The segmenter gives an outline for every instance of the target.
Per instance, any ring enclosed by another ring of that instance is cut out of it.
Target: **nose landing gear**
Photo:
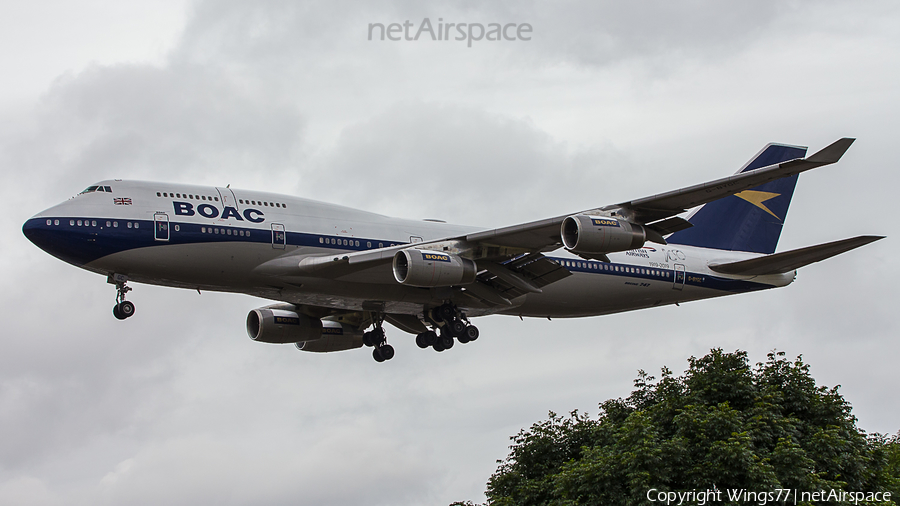
[[[133,303],[126,300],[126,296],[127,292],[133,290],[126,285],[127,280],[127,276],[119,274],[113,274],[108,277],[108,283],[115,284],[117,289],[116,304],[113,308],[113,314],[118,320],[123,320],[132,316],[135,311],[135,307]]]

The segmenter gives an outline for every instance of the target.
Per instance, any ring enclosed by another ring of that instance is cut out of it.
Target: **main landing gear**
[[[116,300],[116,304],[113,309],[113,315],[120,320],[124,320],[134,315],[135,307],[133,303],[126,300],[126,296],[127,292],[133,290],[126,285],[127,277],[120,274],[109,275],[108,282],[116,285],[117,293]]]
[[[386,338],[382,320],[376,322],[374,329],[363,334],[363,343],[367,346],[374,347],[373,354],[373,358],[379,363],[393,358],[395,353],[394,348],[386,342]]]
[[[457,308],[450,304],[444,304],[433,309],[426,314],[434,324],[434,328],[439,330],[439,333],[431,330],[417,334],[416,343],[422,349],[430,347],[439,352],[452,348],[454,344],[454,338],[463,344],[476,340],[479,336],[478,328],[469,323],[465,315]]]
[[[433,329],[420,333],[416,337],[416,344],[421,348],[432,348],[436,351],[441,352],[452,348],[456,341],[466,344],[479,338],[479,330],[475,326],[470,324],[468,318],[454,305],[447,303],[427,311],[425,315],[432,324]],[[378,363],[394,358],[395,351],[393,347],[387,343],[383,323],[383,314],[376,319],[374,329],[363,333],[363,344],[373,348],[373,357]]]

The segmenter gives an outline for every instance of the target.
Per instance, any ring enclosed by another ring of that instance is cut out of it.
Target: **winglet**
[[[841,138],[805,159],[806,161],[816,163],[829,164],[836,163],[850,147],[855,140],[855,138]]]

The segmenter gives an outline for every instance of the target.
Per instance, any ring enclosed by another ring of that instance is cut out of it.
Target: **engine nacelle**
[[[566,218],[561,225],[561,235],[563,243],[567,249],[575,252],[600,254],[631,250],[642,247],[647,240],[647,233],[643,226],[614,218],[599,216],[575,215]]]
[[[321,338],[313,341],[297,342],[296,347],[300,350],[310,352],[332,352],[341,351],[359,348],[363,346],[363,332],[348,325],[337,322],[326,320],[322,320],[322,331]]]
[[[267,343],[280,344],[295,343],[305,341],[313,341],[322,338],[323,332],[323,324],[321,320],[296,312],[294,306],[287,304],[279,304],[251,310],[248,315],[246,324],[249,337],[255,341]]]
[[[441,287],[474,283],[477,272],[476,264],[472,260],[442,252],[413,249],[404,249],[396,253],[393,260],[393,271],[395,279],[401,284],[418,287]]]

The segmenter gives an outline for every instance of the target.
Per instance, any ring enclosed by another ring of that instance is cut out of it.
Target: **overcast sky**
[[[755,363],[773,349],[804,356],[820,385],[840,385],[865,431],[894,434],[900,429],[898,263],[888,260],[896,239],[897,137],[900,127],[900,5],[895,2],[764,1],[730,2],[420,2],[38,1],[4,5],[0,19],[0,170],[3,176],[0,257],[2,340],[0,362],[0,503],[21,505],[200,504],[420,505],[483,499],[485,484],[517,431],[556,412],[578,409],[594,414],[602,400],[629,395],[637,369],[684,371],[687,359],[717,347],[747,350]],[[478,321],[482,339],[440,354],[416,348],[411,336],[390,330],[397,358],[377,365],[366,350],[320,355],[250,341],[243,330],[246,312],[269,302],[249,297],[134,285],[135,317],[120,323],[110,313],[116,294],[103,278],[62,263],[30,244],[20,232],[24,220],[104,178],[149,179],[277,191],[409,218],[438,218],[469,225],[501,226],[636,198],[732,174],[769,141],[806,145],[812,152],[843,136],[859,138],[840,163],[801,175],[781,240],[779,251],[865,234],[889,235],[888,239],[802,270],[789,288],[604,317],[551,321],[489,316]],[[421,23],[426,16],[433,23],[529,23],[531,40],[508,41],[367,40],[369,23]]]

